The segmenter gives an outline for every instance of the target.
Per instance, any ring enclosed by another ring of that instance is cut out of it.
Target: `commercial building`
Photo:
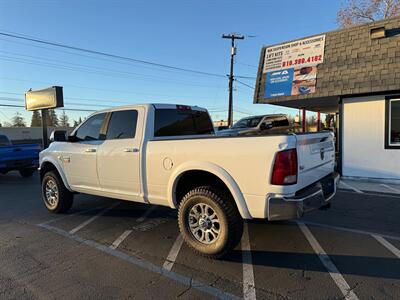
[[[343,176],[400,181],[400,17],[325,33],[262,48],[254,98],[254,103],[264,103],[324,113],[335,114],[336,118],[338,149],[338,169]]]

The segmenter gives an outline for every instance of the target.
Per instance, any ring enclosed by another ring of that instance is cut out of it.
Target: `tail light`
[[[291,149],[278,152],[276,155],[274,163],[272,175],[271,184],[276,185],[288,185],[297,183],[297,172],[298,168],[297,159],[297,154],[296,149]]]

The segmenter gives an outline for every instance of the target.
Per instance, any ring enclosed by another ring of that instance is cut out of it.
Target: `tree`
[[[315,126],[317,123],[316,117],[313,115],[309,117],[308,117],[306,121],[307,125],[310,126]]]
[[[18,112],[17,111],[15,115],[12,119],[12,127],[26,127],[26,124],[24,119],[20,113]]]
[[[69,117],[66,115],[65,110],[63,110],[59,121],[59,125],[62,127],[70,127],[69,121]]]
[[[78,120],[74,120],[73,127],[75,128],[80,124],[82,123],[82,120],[80,116]]]
[[[341,28],[345,28],[350,27],[354,25],[366,23],[388,18],[400,15],[400,0],[347,0],[342,6],[337,13],[337,22]]]
[[[31,121],[31,125],[29,126],[34,127],[38,127],[42,126],[42,120],[40,112],[36,110],[35,112],[34,110],[32,116]]]
[[[54,109],[49,109],[47,112],[47,125],[51,127],[58,127],[59,125],[59,120],[57,115]]]

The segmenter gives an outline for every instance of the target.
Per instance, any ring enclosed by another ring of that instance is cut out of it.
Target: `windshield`
[[[251,128],[255,127],[259,124],[262,119],[262,117],[254,117],[250,118],[245,118],[240,120],[234,124],[235,125],[231,127],[233,128]]]

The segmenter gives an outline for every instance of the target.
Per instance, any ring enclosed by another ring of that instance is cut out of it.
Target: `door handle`
[[[93,153],[97,151],[95,148],[89,148],[84,151],[88,153]]]
[[[127,152],[131,152],[135,153],[139,152],[139,149],[137,148],[126,148],[122,151]]]

